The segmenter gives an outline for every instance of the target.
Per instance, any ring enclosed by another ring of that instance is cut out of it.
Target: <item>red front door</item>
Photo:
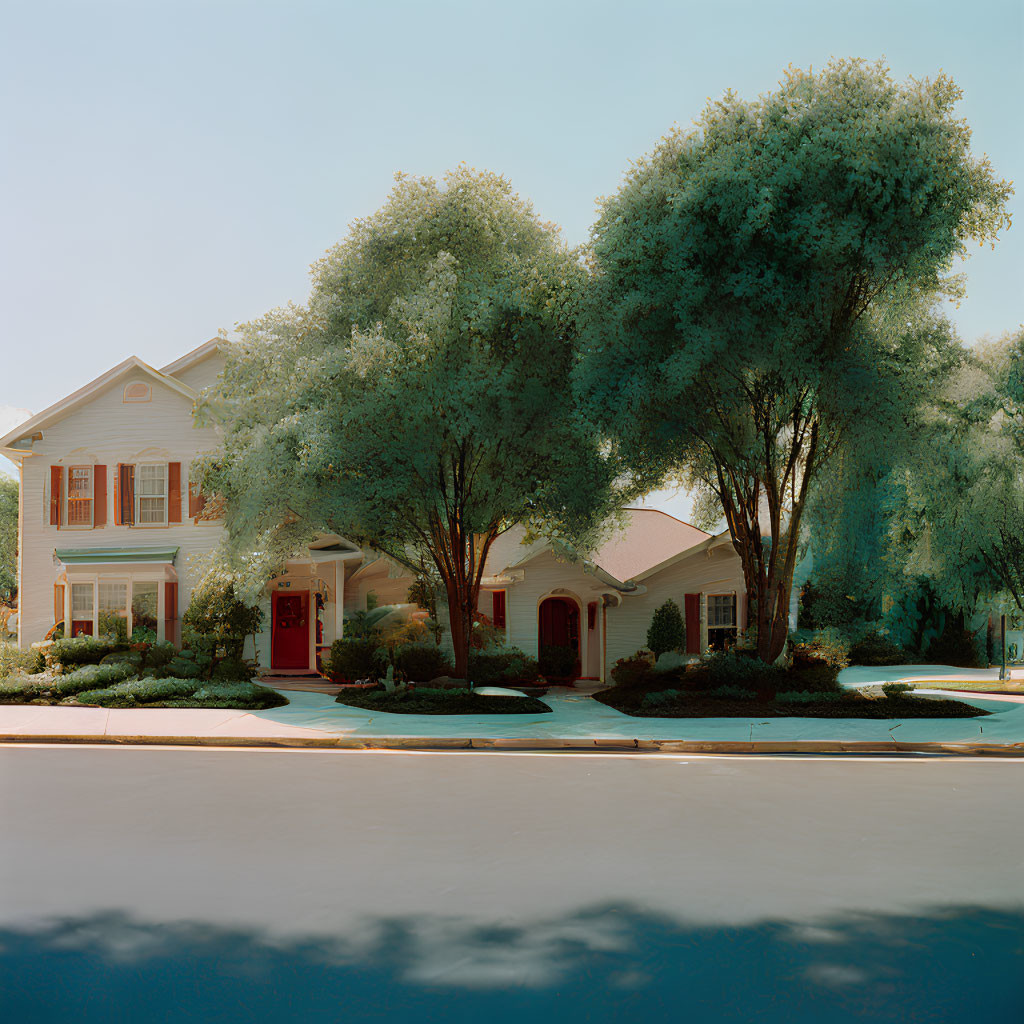
[[[309,670],[309,591],[294,592],[274,591],[272,597],[271,668]]]
[[[549,669],[549,675],[578,677],[580,670],[580,619],[579,608],[575,602],[570,599],[561,597],[550,597],[541,602],[539,610],[539,652],[541,661],[545,661],[545,648],[563,648],[571,651],[574,657],[574,662],[565,666],[563,671],[554,672]]]

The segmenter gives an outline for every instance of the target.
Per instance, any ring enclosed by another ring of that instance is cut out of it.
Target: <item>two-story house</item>
[[[108,632],[112,617],[123,619],[126,632],[145,626],[161,638],[181,643],[181,617],[222,536],[221,510],[197,491],[191,466],[198,455],[217,449],[217,429],[197,426],[192,413],[197,394],[214,383],[224,364],[224,340],[214,339],[159,370],[133,356],[0,438],[0,450],[21,468],[21,501],[19,531],[19,643],[23,647],[42,639],[60,622],[69,635]],[[568,562],[547,544],[522,545],[523,530],[511,530],[492,547],[479,606],[505,633],[506,640],[534,656],[547,645],[573,647],[579,677],[605,680],[613,663],[642,647],[654,608],[672,597],[685,613],[688,651],[695,653],[730,642],[746,626],[746,603],[740,563],[726,535],[711,536],[660,511],[630,510],[625,531],[585,561]],[[371,591],[380,603],[404,603],[411,579],[389,562],[334,535],[326,535],[269,581],[261,602],[266,616],[254,650],[264,671],[287,673],[313,672],[332,641],[343,635],[344,615],[365,607]]]

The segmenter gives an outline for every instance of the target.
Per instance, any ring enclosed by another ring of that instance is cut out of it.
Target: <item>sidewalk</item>
[[[117,709],[0,705],[0,742],[151,744],[429,750],[601,750],[729,753],[914,752],[1024,756],[1024,698],[954,694],[958,698],[993,713],[978,719],[878,720],[791,718],[767,719],[632,718],[572,690],[552,689],[544,699],[553,709],[552,714],[496,716],[411,716],[372,712],[337,704],[331,695],[282,689],[290,704],[260,712],[192,709]],[[955,696],[949,691],[920,691],[943,697]]]

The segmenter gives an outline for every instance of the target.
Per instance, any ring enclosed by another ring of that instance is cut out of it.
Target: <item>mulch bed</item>
[[[414,689],[390,694],[383,690],[358,690],[344,689],[336,699],[338,703],[366,710],[400,714],[430,715],[527,714],[551,713],[552,708],[533,697],[488,696],[476,694],[468,690],[452,690],[441,693],[425,693]]]
[[[960,701],[941,699],[905,697],[873,699],[859,695],[848,695],[839,700],[825,700],[811,703],[783,704],[761,698],[744,700],[712,698],[698,692],[681,694],[678,700],[654,706],[641,707],[643,694],[615,687],[593,694],[595,699],[625,714],[635,717],[670,718],[849,718],[858,719],[967,718],[987,716],[990,712]]]

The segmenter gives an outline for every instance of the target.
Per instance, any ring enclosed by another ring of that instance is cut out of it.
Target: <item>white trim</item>
[[[161,374],[174,375],[187,370],[215,354],[228,343],[221,337],[211,339],[160,369]]]
[[[161,528],[169,525],[169,462],[141,462],[134,464],[135,475],[133,488],[134,494],[134,518],[133,527],[150,528]],[[161,467],[163,471],[163,519],[159,522],[141,522],[141,499],[146,498],[151,500],[160,497],[160,495],[142,495],[141,490],[141,472],[142,467]]]

